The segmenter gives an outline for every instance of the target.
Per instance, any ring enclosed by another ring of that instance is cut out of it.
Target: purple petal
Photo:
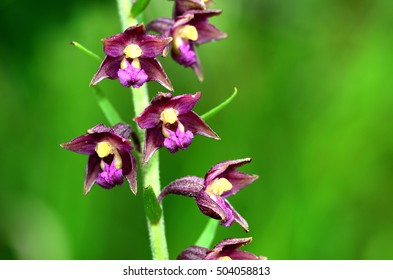
[[[225,217],[220,223],[220,225],[227,227],[231,226],[235,220],[233,213],[232,208],[228,207],[228,201],[220,197],[218,197],[217,201],[216,201],[219,206],[223,209],[225,213]]]
[[[196,56],[196,61],[192,66],[192,68],[194,72],[198,79],[198,81],[202,82],[204,79],[204,77],[201,64],[198,56]]]
[[[101,171],[100,167],[100,163],[101,159],[95,154],[89,156],[85,174],[84,189],[83,194],[85,195],[90,191],[92,187],[95,182],[99,172]]]
[[[137,192],[137,163],[135,158],[131,152],[125,152],[119,151],[122,161],[123,165],[122,170],[123,174],[126,178],[129,184],[131,190],[136,196]]]
[[[191,13],[193,16],[194,20],[200,21],[211,17],[220,15],[222,12],[222,10],[212,9],[208,9],[204,10],[194,10],[186,12],[183,16],[189,16]],[[194,24],[194,21],[193,22]]]
[[[164,140],[164,136],[162,135],[161,124],[160,124],[154,128],[148,129],[146,131],[146,140],[144,150],[144,155],[142,164],[146,164],[152,156],[156,150],[162,147],[163,145]]]
[[[130,43],[138,43],[140,40],[140,38],[146,35],[146,30],[144,24],[142,24],[144,23],[133,26],[132,26],[126,29],[124,32],[130,39]]]
[[[140,61],[141,67],[146,73],[149,79],[149,80],[153,80],[156,81],[166,88],[171,91],[173,91],[173,88],[171,83],[168,77],[164,71],[159,61],[155,58],[140,58],[139,61]]]
[[[246,232],[249,232],[249,227],[247,222],[234,208],[226,199],[225,201],[226,207],[231,211],[234,219]]]
[[[98,70],[93,77],[90,83],[90,87],[95,85],[102,80],[106,78],[115,79],[119,78],[117,73],[120,68],[120,64],[122,59],[122,57],[118,57],[114,58],[109,56],[106,56],[100,66]]]
[[[222,197],[226,198],[235,194],[243,188],[249,185],[259,178],[259,176],[257,175],[251,175],[235,170],[231,169],[226,171],[219,176],[222,178],[226,178],[232,185],[232,189],[223,193]]]
[[[177,152],[179,148],[184,150],[185,149],[190,145],[194,136],[191,132],[187,130],[183,132],[181,131],[179,125],[176,130],[176,132],[174,132],[168,129],[169,134],[169,138],[165,138],[164,141],[164,146],[172,153]]]
[[[176,17],[176,20],[172,27],[172,30],[178,29],[177,28],[187,24],[194,18],[194,14],[192,13],[189,13]]]
[[[218,29],[213,25],[208,22],[208,18],[214,16],[220,15],[222,11],[220,10],[206,10],[202,11],[192,11],[194,17],[190,23],[195,26],[198,32],[198,39],[194,42],[197,44],[201,44],[217,40],[226,38],[227,34],[223,32]]]
[[[166,93],[160,92],[152,99],[151,104],[152,105],[153,105],[156,107],[160,107],[162,108],[161,111],[168,105],[166,105],[172,98],[172,94],[170,93]]]
[[[183,124],[186,130],[190,130],[193,134],[197,134],[212,138],[219,140],[221,138],[199,117],[195,112],[191,111],[190,112],[178,116],[179,121]]]
[[[206,5],[205,5],[204,1],[200,0],[183,0],[179,1],[177,0],[175,3],[174,15],[175,17],[181,15],[186,12],[190,10],[202,10],[206,9]]]
[[[97,125],[87,130],[88,133],[90,134],[97,133],[101,133],[105,132],[114,133],[114,129],[110,127],[108,127],[103,124],[97,124]]]
[[[161,192],[158,197],[158,201],[161,202],[164,197],[169,194],[173,194],[185,196],[190,197],[196,197],[198,193],[202,190],[204,186],[203,183],[203,178],[198,177],[194,176],[188,176],[176,180],[171,183],[164,188]]]
[[[113,131],[113,132],[122,137],[126,139],[130,139],[132,135],[134,132],[133,128],[129,125],[125,123],[119,123],[115,125],[111,128]]]
[[[95,149],[98,142],[107,141],[114,145],[118,150],[128,151],[133,150],[133,147],[128,139],[124,138],[116,133],[113,129],[102,124],[100,124],[88,130],[88,134],[83,135],[78,137],[74,139],[69,142],[59,145],[64,148],[78,153],[91,155],[96,153]]]
[[[91,134],[93,135],[97,135],[97,137],[101,137],[101,141],[106,141],[110,142],[113,146],[115,146],[117,150],[121,151],[125,151],[127,152],[131,150],[133,150],[133,146],[131,144],[130,140],[122,137],[114,133],[102,133],[98,134]]]
[[[155,31],[162,35],[168,36],[173,25],[174,24],[174,20],[169,18],[159,18],[152,21],[147,25],[147,29],[150,30]]]
[[[140,47],[142,51],[141,58],[153,58],[157,56],[162,54],[164,50],[172,40],[172,38],[170,37],[160,37],[153,35],[148,34],[142,37],[144,38],[139,42],[139,47]]]
[[[130,64],[128,60],[125,60],[125,64],[128,66],[124,69],[120,68],[117,73],[119,80],[122,85],[126,87],[130,87],[131,86],[135,88],[138,88],[148,81],[148,76],[145,71],[141,68],[137,68],[133,67],[131,63]]]
[[[212,250],[220,251],[227,250],[233,250],[238,249],[238,248],[248,244],[252,241],[252,237],[248,237],[250,238],[229,238],[222,241],[215,246]]]
[[[205,185],[207,186],[215,179],[219,177],[223,173],[228,170],[232,170],[241,166],[245,164],[250,163],[252,159],[250,158],[243,158],[245,159],[234,160],[230,160],[221,162],[215,165],[206,173],[205,178]]]
[[[97,184],[106,189],[110,189],[117,185],[121,185],[122,184],[124,180],[123,178],[122,169],[117,169],[114,164],[114,162],[112,162],[109,166],[108,164],[104,162],[104,170],[98,174],[98,176],[96,180]]]
[[[118,150],[124,151],[129,152],[127,151],[133,150],[133,146],[131,144],[129,139],[128,139],[130,135],[133,131],[131,127],[127,124],[123,123],[119,123],[111,128],[106,126],[102,124],[97,125],[94,127],[88,130],[88,133],[101,141],[107,141],[114,145]]]
[[[123,33],[119,33],[107,38],[100,40],[103,42],[104,46],[104,53],[108,56],[114,58],[120,57],[123,56],[125,47],[130,43],[129,41],[130,39],[128,35]]]
[[[177,260],[203,260],[208,252],[209,250],[206,248],[201,247],[197,246],[192,246],[190,247],[189,247],[183,251],[177,256]]]
[[[222,207],[213,200],[212,199],[206,192],[202,191],[201,191],[197,194],[196,198],[196,202],[198,206],[202,213],[212,218],[220,220],[224,220],[226,217],[226,213]]]
[[[194,24],[198,31],[198,38],[195,42],[195,44],[201,44],[227,38],[227,34],[221,31],[213,25],[206,22],[197,22]]]
[[[91,155],[96,153],[95,148],[98,142],[100,142],[100,138],[102,137],[97,137],[94,135],[87,134],[78,137],[68,142],[60,144],[61,147],[72,151],[75,152],[83,154],[87,154]]]
[[[174,60],[185,67],[190,67],[197,63],[197,55],[192,43],[187,43],[183,41],[183,42],[177,49],[173,48],[171,53]]]
[[[141,152],[140,141],[138,137],[138,136],[134,130],[130,125],[123,123],[119,123],[112,127],[112,128],[115,133],[122,137],[126,139],[132,139],[133,143],[135,147],[138,152]]]
[[[145,33],[145,30],[143,24],[138,25],[130,27],[123,32],[102,40],[104,44],[104,50],[105,54],[111,57],[122,57],[124,53],[123,53],[126,46],[134,42]]]
[[[188,113],[189,113],[199,100],[201,96],[201,92],[197,92],[194,94],[185,94],[173,97],[169,99],[166,105],[167,108],[172,108],[178,111],[180,116],[181,115]]]
[[[169,93],[165,93],[159,92],[153,99],[148,107],[146,107],[142,113],[138,116],[134,118],[134,121],[136,121],[139,127],[143,129],[147,129],[155,127],[160,123],[161,123],[160,117],[162,112],[165,108],[168,102],[172,97],[173,96]]]
[[[153,106],[148,106],[141,114],[133,119],[137,123],[140,128],[145,129],[150,129],[155,127],[161,124],[160,115],[162,111],[158,108]]]
[[[234,250],[229,253],[228,251],[228,253],[224,251],[222,254],[229,257],[233,260],[266,260],[267,258],[263,256],[258,256],[246,251]]]
[[[266,257],[258,256],[246,251],[235,250],[242,246],[249,244],[252,240],[251,236],[250,238],[234,238],[226,239],[216,245],[213,249],[208,252],[205,258],[207,260],[215,260],[225,256],[229,257],[233,260],[261,260],[266,259]]]

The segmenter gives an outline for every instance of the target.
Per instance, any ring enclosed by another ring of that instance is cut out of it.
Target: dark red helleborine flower
[[[178,179],[174,181],[164,188],[158,197],[159,202],[168,194],[176,194],[195,198],[197,204],[202,213],[212,218],[221,220],[221,225],[225,226],[229,226],[235,221],[242,226],[244,230],[249,231],[249,227],[247,222],[233,207],[226,198],[233,195],[259,178],[259,176],[246,174],[235,169],[247,163],[251,162],[251,158],[224,161],[213,166],[206,174],[204,178],[193,176],[189,176]]]
[[[185,149],[190,145],[195,134],[201,135],[216,139],[220,139],[218,135],[195,113],[192,109],[200,98],[202,93],[198,92],[194,94],[185,94],[173,97],[170,93],[160,93],[154,98],[149,106],[138,116],[134,119],[141,128],[146,130],[146,139],[144,149],[144,164],[148,161],[156,150],[164,146],[172,153],[176,152],[179,149]]]
[[[172,40],[172,38],[147,34],[143,24],[129,27],[123,32],[102,40],[104,45],[104,51],[106,55],[97,72],[92,79],[90,85],[94,86],[99,82],[105,78],[118,79],[123,86],[127,87],[131,86],[137,88],[149,81],[154,80],[158,82],[169,90],[174,91],[170,81],[156,57],[161,54]]]
[[[171,53],[174,60],[185,67],[191,67],[201,82],[203,79],[203,74],[202,69],[194,46],[221,39],[226,38],[227,34],[221,31],[207,21],[209,18],[221,14],[222,10],[190,10],[174,19],[164,18],[159,18],[149,23],[148,28],[166,36],[171,36],[173,39],[171,46]]]
[[[66,143],[59,145],[64,148],[81,154],[85,154],[89,155],[85,176],[84,189],[84,194],[88,193],[95,182],[103,188],[110,189],[117,185],[122,185],[125,176],[134,195],[137,193],[137,184],[136,180],[137,170],[137,165],[136,160],[131,152],[133,149],[129,139],[133,129],[128,125],[123,123],[119,123],[111,128],[101,124],[95,126],[87,131],[87,134],[78,137]]]

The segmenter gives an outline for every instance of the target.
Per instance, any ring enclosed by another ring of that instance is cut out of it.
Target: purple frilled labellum
[[[123,32],[102,40],[104,47],[104,51],[106,55],[97,72],[94,76],[90,84],[94,86],[99,82],[105,78],[118,79],[123,86],[127,87],[131,86],[137,88],[141,86],[146,82],[153,80],[158,82],[169,90],[174,91],[170,81],[156,57],[161,54],[171,41],[171,37],[158,36],[149,34],[146,34],[143,23],[129,28]]]
[[[135,195],[137,192],[137,184],[136,180],[137,170],[137,165],[136,160],[131,152],[133,149],[129,139],[132,133],[132,129],[128,124],[120,123],[111,128],[101,124],[95,126],[87,131],[87,134],[78,137],[66,143],[61,144],[61,147],[81,154],[85,154],[89,155],[85,176],[84,189],[84,194],[88,193],[95,182],[102,187],[106,189],[110,189],[117,185],[122,185],[125,176],[130,186],[131,190]]]
[[[171,54],[174,60],[185,67],[192,67],[199,80],[203,81],[203,74],[201,66],[194,46],[220,39],[226,38],[227,34],[221,31],[207,21],[209,18],[221,14],[222,10],[210,10],[204,9],[202,10],[189,10],[180,15],[175,17],[175,19],[161,18],[155,20],[148,24],[148,28],[166,36],[171,36],[173,39],[171,46]]]
[[[248,238],[232,238],[223,240],[212,249],[210,250],[206,248],[198,246],[193,246],[189,247],[180,253],[177,258],[179,260],[266,260],[267,258],[263,256],[258,256],[246,251],[237,250],[238,248],[248,244],[252,241],[252,237]]]
[[[156,150],[164,146],[172,153],[176,152],[180,149],[185,149],[190,145],[195,134],[201,135],[216,139],[220,139],[218,135],[195,113],[192,109],[200,98],[201,92],[194,94],[185,94],[173,97],[170,93],[160,93],[152,100],[150,105],[138,116],[134,119],[141,129],[146,129],[146,139],[144,149],[144,157],[143,162],[146,163],[151,157]]]
[[[247,163],[251,162],[251,158],[244,159],[224,161],[213,166],[207,173],[204,179],[196,176],[189,176],[178,179],[174,181],[164,188],[157,199],[160,201],[168,194],[176,194],[195,198],[197,204],[202,213],[212,218],[221,220],[221,225],[226,226],[230,226],[235,220],[244,230],[249,231],[249,227],[246,221],[233,207],[226,198],[235,194],[242,189],[258,179],[258,175],[248,175],[235,169]]]

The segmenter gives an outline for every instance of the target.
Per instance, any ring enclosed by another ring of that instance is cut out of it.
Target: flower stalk
[[[152,223],[148,218],[147,220],[152,256],[153,260],[164,260],[169,259],[165,231],[164,218],[162,214],[160,220],[156,223]],[[146,165],[142,166],[141,165],[143,185],[144,188],[152,187],[156,196],[161,192],[159,169],[159,155],[157,151],[155,154]],[[137,19],[131,16],[131,11],[132,5],[131,0],[117,0],[118,10],[119,15],[123,31],[124,30],[131,26],[138,24]],[[140,88],[131,88],[135,115],[139,115],[149,104],[149,99],[147,85],[143,84]],[[143,148],[144,145],[144,131],[137,126],[137,132]]]

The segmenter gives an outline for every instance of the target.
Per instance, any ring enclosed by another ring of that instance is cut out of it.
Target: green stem
[[[169,258],[165,233],[165,228],[163,213],[158,223],[152,223],[148,218],[147,221],[153,260],[165,260]],[[151,185],[156,196],[158,196],[161,191],[159,169],[159,153],[157,150],[148,163],[141,167],[142,171],[143,185],[144,189]],[[148,90],[147,90],[146,84],[138,88],[132,88],[132,95],[135,111],[135,115],[139,115],[149,104]],[[137,131],[138,135],[141,140],[141,147],[144,147],[145,135],[144,131],[137,126]]]
[[[147,219],[148,229],[149,233],[152,256],[154,260],[166,260],[170,258],[168,253],[165,232],[164,215],[162,215],[160,221],[157,223],[153,223]],[[147,188],[150,185],[153,189],[157,197],[161,191],[159,171],[159,154],[157,150],[147,164],[141,167],[142,171],[143,187]],[[149,104],[149,98],[147,86],[145,84],[139,88],[132,88],[132,95],[135,112],[135,115],[139,115]],[[131,9],[132,7],[131,0],[117,0],[119,16],[120,18],[123,30],[138,23],[136,19],[131,17]],[[144,147],[144,142],[145,138],[144,131],[138,127],[137,130],[138,135],[141,142],[141,146]]]

